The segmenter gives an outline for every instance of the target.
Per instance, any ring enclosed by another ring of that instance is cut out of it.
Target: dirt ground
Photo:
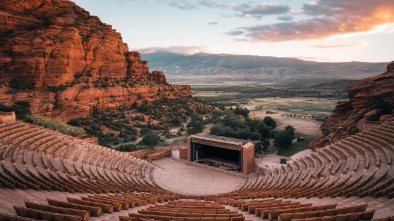
[[[317,98],[261,98],[249,100],[249,103],[243,106],[251,110],[249,117],[263,118],[269,116],[275,119],[278,125],[278,129],[284,129],[288,124],[296,128],[296,132],[311,135],[315,135],[319,134],[319,127],[322,122],[309,118],[285,116],[288,114],[296,114],[304,116],[327,116],[331,114],[337,103],[337,100],[332,100]],[[267,113],[268,110],[272,113]]]

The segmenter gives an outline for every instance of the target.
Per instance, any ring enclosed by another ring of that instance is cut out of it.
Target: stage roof
[[[198,134],[189,136],[192,140],[192,143],[196,143],[210,146],[228,149],[242,151],[242,146],[251,141],[240,139],[232,138],[202,133]]]

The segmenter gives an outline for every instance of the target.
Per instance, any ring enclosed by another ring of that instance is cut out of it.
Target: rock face
[[[349,136],[357,132],[360,132],[369,128],[372,123],[374,125],[383,123],[386,121],[394,120],[394,114],[393,110],[394,106],[394,61],[387,66],[387,71],[384,73],[375,77],[365,79],[354,85],[348,90],[349,100],[338,105],[335,109],[333,113],[321,126],[322,137],[314,141],[310,145],[311,148],[318,148]]]
[[[94,105],[103,108],[114,108],[123,105],[129,105],[135,102],[139,103],[148,102],[158,99],[167,99],[187,97],[191,96],[190,86],[169,86],[163,72],[149,72],[148,62],[141,60],[140,53],[135,51],[129,52],[128,46],[123,42],[120,34],[109,25],[102,23],[98,17],[91,15],[71,1],[67,0],[2,0],[0,4],[0,82],[3,86],[0,90],[0,101],[7,104],[18,101],[30,101],[34,114],[65,118],[66,115],[87,116]],[[16,93],[6,93],[10,88],[6,86],[14,79],[18,79],[28,90]],[[46,89],[54,89],[62,87],[60,92],[50,92]]]

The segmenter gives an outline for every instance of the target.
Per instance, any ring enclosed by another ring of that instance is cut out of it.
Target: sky
[[[93,15],[99,16],[102,21],[113,26],[116,30],[122,34],[123,41],[128,44],[130,50],[135,50],[145,53],[160,51],[187,54],[199,53],[251,55],[299,58],[305,60],[332,62],[362,61],[367,62],[389,62],[394,60],[394,0],[279,0],[251,1],[228,0],[80,0],[72,0]]]

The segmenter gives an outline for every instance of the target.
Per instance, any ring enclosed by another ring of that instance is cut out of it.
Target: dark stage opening
[[[198,153],[198,159],[208,158],[215,159],[220,159],[224,161],[224,162],[228,161],[228,163],[239,164],[240,151],[232,150],[221,148],[214,147],[210,146],[205,146],[205,145],[202,147],[197,149]]]
[[[240,167],[241,151],[227,149],[204,145],[200,144],[196,144],[195,147],[195,152],[194,154],[193,161],[198,161],[199,163],[206,164],[217,167],[223,167],[223,169],[233,170],[233,171],[237,170],[238,172],[241,168]]]

